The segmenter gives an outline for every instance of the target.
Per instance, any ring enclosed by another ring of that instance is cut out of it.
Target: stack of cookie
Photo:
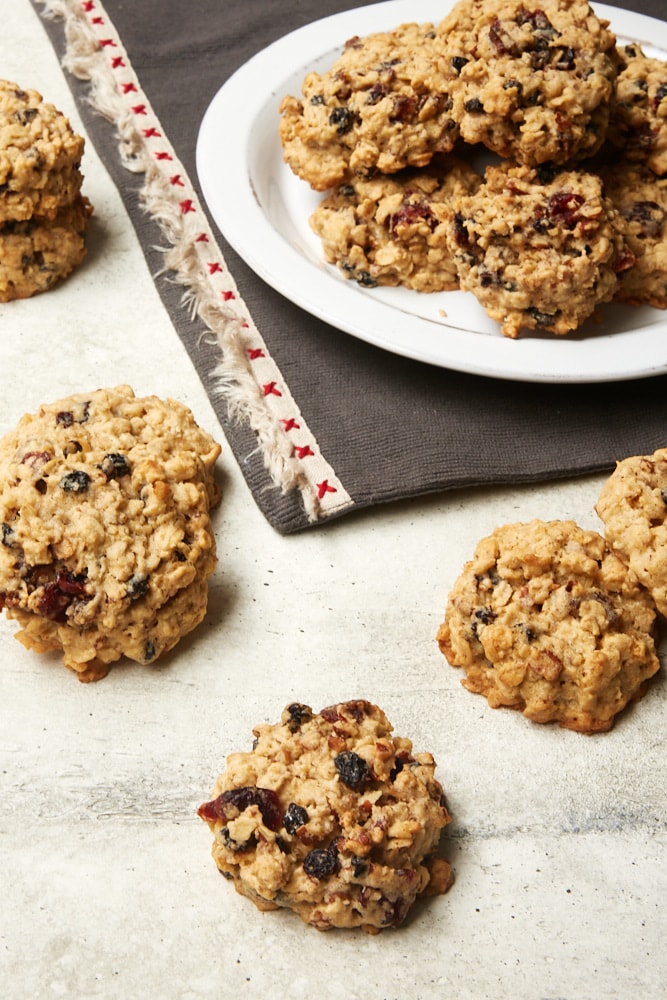
[[[608,22],[598,17],[586,0],[543,0],[538,9],[528,9],[521,0],[459,0],[440,24],[409,25],[351,40],[328,72],[307,74],[300,99],[288,95],[281,104],[280,134],[286,163],[315,190],[329,192],[310,220],[321,239],[326,259],[363,286],[400,285],[422,291],[462,290],[473,293],[507,337],[528,329],[562,335],[578,328],[600,303],[613,300],[667,308],[667,62],[647,56],[638,45],[619,47]]]
[[[82,179],[80,166],[85,140],[73,131],[67,118],[35,90],[25,90],[11,82],[0,80],[0,302],[27,297],[48,289],[71,272],[85,256],[85,234],[93,207],[81,193]]]

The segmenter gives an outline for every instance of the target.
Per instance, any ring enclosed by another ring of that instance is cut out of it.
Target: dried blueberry
[[[118,453],[109,453],[104,458],[102,462],[99,466],[105,475],[107,480],[116,479],[129,474],[131,470],[129,460],[125,455]]]
[[[497,618],[497,614],[489,607],[485,607],[479,608],[474,612],[475,619],[482,624],[488,624],[492,622]]]
[[[362,788],[365,783],[370,779],[370,773],[366,760],[352,751],[343,751],[334,758],[334,763],[341,782],[351,788],[356,790]]]
[[[472,98],[464,102],[464,110],[469,113],[484,113],[484,107],[482,101],[478,98]]]
[[[156,653],[156,645],[154,641],[149,639],[145,642],[144,649],[144,662],[149,662],[155,657]]]
[[[293,802],[288,805],[288,807],[283,818],[283,825],[286,831],[290,834],[295,834],[297,830],[308,822],[308,814],[305,808]]]
[[[303,864],[303,868],[306,874],[319,880],[326,878],[337,872],[340,867],[340,863],[337,850],[332,846],[327,849],[314,849],[309,852],[304,859]]]
[[[1,538],[2,544],[8,547],[11,547],[13,543],[13,537],[15,533],[13,528],[8,524],[5,521],[2,525],[2,534]]]
[[[309,706],[299,703],[291,703],[284,711],[282,717],[282,721],[288,728],[290,732],[295,733],[299,730],[304,721],[309,721],[312,717],[312,711]]]
[[[454,56],[451,61],[453,68],[458,74],[469,61],[469,59],[461,56]]]
[[[128,583],[126,593],[130,598],[135,599],[145,595],[148,590],[148,579],[143,576],[133,576]]]
[[[87,491],[91,481],[89,475],[85,472],[81,470],[76,470],[64,476],[61,482],[62,489],[67,492],[78,493],[83,493]]]
[[[346,107],[336,107],[331,112],[329,116],[329,123],[335,127],[338,134],[343,135],[351,130],[355,122],[355,114]]]
[[[353,874],[355,878],[360,878],[366,875],[369,869],[369,865],[367,861],[356,856],[352,856],[351,863]]]
[[[372,288],[377,287],[377,281],[368,271],[364,270],[357,273],[356,278],[359,285],[363,287]]]

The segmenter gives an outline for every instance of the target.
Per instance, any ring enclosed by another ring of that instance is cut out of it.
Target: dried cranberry
[[[63,490],[67,492],[79,493],[83,493],[87,491],[91,481],[89,475],[85,472],[81,470],[76,470],[63,477],[60,484]]]
[[[407,122],[413,119],[418,107],[416,98],[413,96],[402,95],[394,97],[392,114],[390,116],[391,121]]]
[[[129,460],[125,455],[118,453],[109,453],[104,458],[99,466],[108,480],[120,478],[125,475],[129,475],[131,470]]]
[[[395,236],[399,226],[413,225],[421,220],[427,223],[432,232],[436,227],[437,221],[428,204],[424,202],[417,203],[411,202],[404,202],[395,214],[390,217],[390,232]]]
[[[585,201],[583,195],[565,191],[553,195],[549,198],[546,211],[549,218],[562,224],[568,229],[573,229],[576,225],[580,218],[579,214],[579,210]]]
[[[257,786],[242,786],[244,787],[227,790],[215,799],[200,806],[197,813],[201,818],[213,822],[220,819],[226,822],[233,817],[234,813],[240,813],[252,805],[256,805],[261,813],[264,824],[272,831],[277,831],[282,823],[282,811],[279,799],[275,791]]]
[[[511,54],[518,55],[517,47],[512,38],[504,28],[500,19],[496,18],[489,27],[489,38],[499,56],[506,53]]]
[[[60,571],[56,575],[54,580],[44,586],[37,603],[37,611],[39,615],[50,620],[62,623],[66,622],[66,614],[67,610],[74,600],[79,599],[86,596],[85,585],[86,578],[85,574],[73,574],[67,571]]]
[[[288,805],[288,807],[283,818],[283,825],[286,831],[290,834],[295,834],[297,830],[308,822],[308,814],[305,808],[293,802]]]
[[[352,751],[343,751],[334,758],[334,763],[340,779],[342,783],[355,790],[361,789],[366,782],[370,779],[370,773],[366,760]]]
[[[336,873],[340,868],[340,863],[337,851],[333,845],[327,849],[314,849],[309,852],[304,859],[303,864],[303,868],[307,875],[319,880],[324,879]]]
[[[365,103],[368,105],[375,105],[386,95],[386,89],[381,83],[377,82],[369,89]]]

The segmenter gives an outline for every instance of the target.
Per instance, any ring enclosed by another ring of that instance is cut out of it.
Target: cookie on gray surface
[[[337,188],[320,204],[311,217],[310,225],[321,239],[326,260],[336,265],[345,276],[366,287],[402,285],[423,292],[450,290],[458,287],[457,269],[447,243],[445,231],[460,195],[475,190],[481,179],[466,163],[451,156],[437,158],[420,170],[410,169],[390,176],[378,175],[370,179],[354,178]]]
[[[594,154],[603,142],[608,124],[610,102],[616,79],[615,37],[604,20],[600,20],[585,0],[544,0],[536,7],[527,6],[522,0],[460,0],[437,28],[443,48],[443,74],[453,68],[456,77],[447,84],[452,103],[451,115],[468,144],[481,143],[501,156],[534,165],[546,162],[562,163]]]
[[[440,44],[432,24],[402,24],[394,30],[350,39],[340,56],[325,73],[310,72],[304,79],[300,97],[286,96],[281,103],[280,137],[285,160],[295,174],[309,183],[314,190],[324,191],[356,175],[368,176],[374,172],[393,173],[409,166],[426,166],[435,153],[451,151],[459,134],[450,113],[447,80],[451,73],[438,58]]]
[[[656,610],[652,597],[599,533],[583,529],[571,521],[536,521],[501,526],[480,542],[449,594],[445,617],[436,637],[441,650],[451,665],[465,670],[464,687],[486,697],[490,706],[515,708],[536,723],[558,722],[561,726],[587,734],[610,730],[619,711],[644,693],[647,682],[660,668],[654,637]]]
[[[181,403],[152,396],[138,399],[128,385],[65,397],[21,418],[16,429],[0,439],[0,607],[22,627],[16,637],[28,648],[39,652],[62,651],[63,663],[85,681],[103,678],[111,663],[124,656],[141,663],[153,663],[202,620],[207,607],[208,579],[216,564],[215,541],[209,512],[220,497],[213,470],[221,447],[197,425],[191,412]]]
[[[452,881],[450,865],[434,856],[443,827],[450,821],[431,753],[413,753],[411,740],[392,735],[392,728],[382,710],[366,701],[356,700],[330,706],[315,714],[308,705],[293,702],[284,709],[280,723],[258,725],[253,731],[255,738],[251,751],[229,754],[225,770],[215,783],[212,800],[201,805],[198,812],[214,834],[212,853],[219,871],[261,910],[288,908],[319,930],[359,927],[370,933],[401,925],[417,896],[447,891]]]
[[[562,336],[577,328],[601,303],[611,300],[617,290],[619,269],[629,266],[624,240],[614,223],[617,213],[597,175],[577,170],[527,167],[508,160],[486,168],[483,184],[473,194],[461,197],[448,236],[452,254],[456,262],[461,290],[473,292],[490,317],[499,322],[503,335],[516,338],[522,329],[543,331]]]
[[[604,525],[605,536],[613,551],[626,563],[652,595],[658,609],[663,616],[667,616],[667,449],[660,449],[649,455],[631,456],[617,463],[615,470],[603,486],[596,505],[596,510]]]

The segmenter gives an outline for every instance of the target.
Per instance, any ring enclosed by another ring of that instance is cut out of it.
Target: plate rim
[[[221,86],[210,101],[200,123],[196,145],[196,170],[206,205],[222,235],[258,277],[300,308],[341,332],[392,353],[436,367],[503,380],[569,384],[626,381],[658,376],[667,372],[667,317],[623,331],[592,337],[543,337],[527,335],[513,341],[498,334],[485,339],[488,351],[478,352],[479,342],[471,339],[480,330],[463,330],[440,322],[436,323],[375,297],[372,292],[344,279],[322,258],[317,263],[299,251],[267,214],[251,164],[250,150],[259,122],[288,91],[289,81],[303,76],[316,61],[331,58],[350,34],[365,34],[407,21],[441,21],[455,0],[386,0],[378,3],[331,14],[288,32],[248,59]],[[615,33],[649,46],[657,44],[667,49],[667,23],[623,8],[593,3],[596,14],[609,20]],[[598,358],[608,356],[601,346],[608,338],[612,346],[623,348],[625,339],[633,341],[629,355],[636,364],[598,368]],[[564,358],[590,353],[592,343],[599,349],[586,367],[544,362],[544,352]],[[633,343],[643,333],[645,341],[664,347],[662,356],[648,365]],[[281,159],[284,183],[294,183],[293,175]],[[224,122],[224,158],[219,137]],[[266,80],[268,87],[256,88],[257,78]],[[280,151],[276,118],[275,148]],[[437,328],[435,348],[431,336]]]

